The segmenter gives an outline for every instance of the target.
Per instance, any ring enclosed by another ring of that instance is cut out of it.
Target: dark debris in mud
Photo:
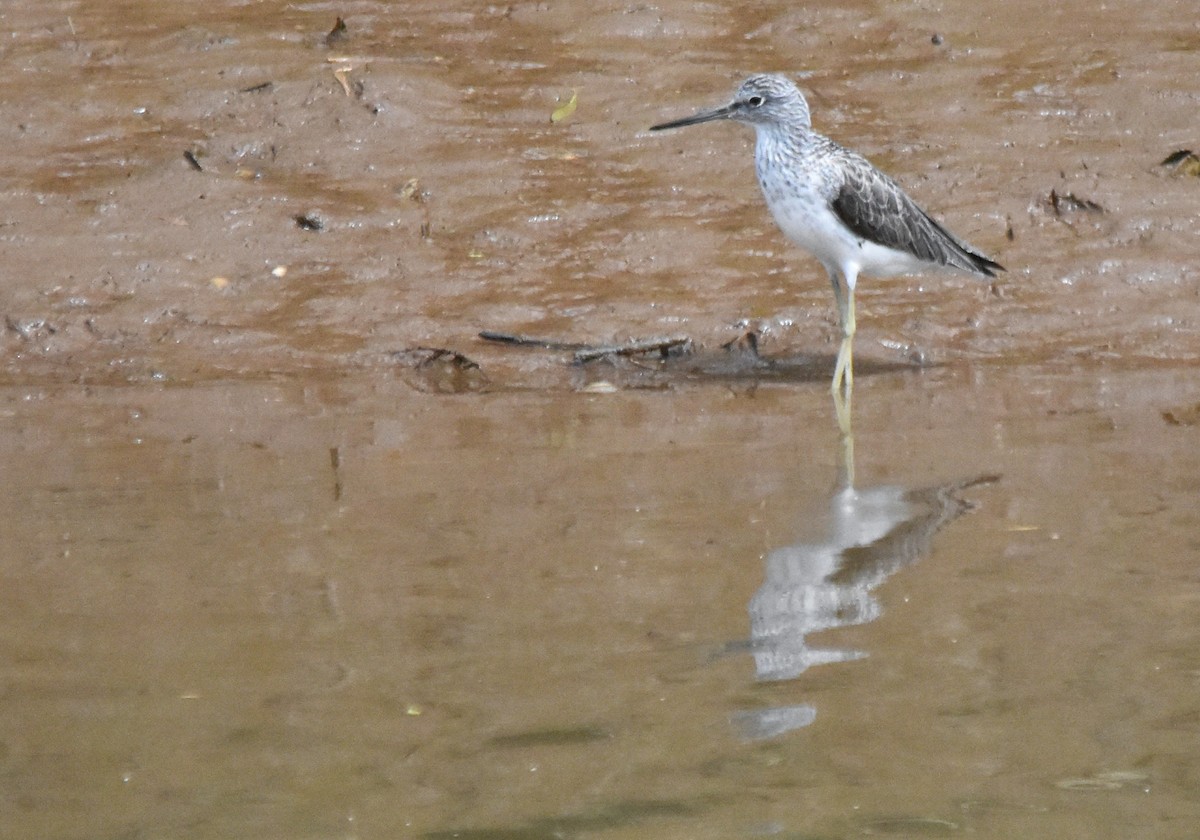
[[[1167,168],[1171,174],[1179,176],[1200,177],[1200,157],[1190,149],[1182,149],[1172,153],[1160,162],[1159,166]]]
[[[415,347],[390,354],[391,359],[400,365],[401,375],[408,384],[417,390],[428,393],[455,394],[477,392],[485,389],[489,383],[479,364],[459,352],[441,348]]]
[[[1169,409],[1162,410],[1161,415],[1164,421],[1170,426],[1200,426],[1200,402],[1192,405],[1174,407]]]
[[[1060,217],[1078,212],[1101,214],[1106,212],[1104,207],[1099,203],[1086,198],[1080,197],[1071,192],[1061,193],[1052,188],[1047,199],[1047,203],[1055,216]]]
[[[268,92],[274,88],[274,81],[265,81],[247,87],[239,88],[239,93],[257,93]]]
[[[294,216],[294,220],[297,226],[303,230],[317,232],[324,230],[326,225],[324,218],[318,213],[313,210],[307,213]]]
[[[490,342],[537,350],[571,353],[571,363],[583,376],[585,382],[576,384],[582,391],[599,392],[636,388],[662,388],[710,382],[753,386],[768,382],[826,382],[832,374],[836,358],[833,354],[797,354],[786,356],[765,356],[759,353],[759,335],[751,330],[713,349],[701,348],[687,335],[632,340],[615,344],[591,344],[484,330],[479,336]],[[906,363],[857,359],[856,374],[866,375],[923,368],[924,364],[915,361]]]
[[[32,341],[41,336],[56,334],[59,330],[55,325],[43,318],[15,318],[6,314],[5,319],[5,329],[15,334],[25,341]]]
[[[348,37],[348,28],[343,18],[339,16],[330,32],[325,35],[324,42],[325,46],[330,47],[334,47]]]

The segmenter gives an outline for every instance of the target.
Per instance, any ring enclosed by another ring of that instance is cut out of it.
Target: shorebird
[[[809,106],[795,83],[779,75],[760,74],[747,78],[736,91],[733,101],[723,107],[650,127],[653,132],[727,118],[748,124],[756,130],[755,162],[757,178],[775,222],[792,242],[814,255],[826,269],[836,297],[842,336],[831,388],[835,394],[850,393],[853,381],[852,344],[856,328],[854,292],[859,273],[884,276],[948,269],[982,277],[994,277],[1003,267],[957,238],[920,208],[893,180],[860,155],[845,148],[813,130]]]

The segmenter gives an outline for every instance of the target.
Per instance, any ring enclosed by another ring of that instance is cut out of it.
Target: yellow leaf
[[[553,111],[550,118],[551,123],[558,123],[570,117],[576,110],[578,102],[577,90],[573,89],[570,99],[564,104]]]

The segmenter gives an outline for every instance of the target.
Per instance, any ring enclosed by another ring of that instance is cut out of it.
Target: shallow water
[[[373,380],[148,388],[7,388],[4,393],[5,487],[3,773],[9,836],[664,836],[1023,835],[1069,837],[1117,836],[1153,824],[1160,836],[1185,836],[1200,815],[1194,742],[1198,656],[1195,426],[1172,425],[1161,412],[1200,399],[1200,386],[1183,374],[1076,376],[996,370],[895,375],[862,382],[856,424],[857,520],[837,486],[842,453],[823,387],[697,388],[595,395],[508,393],[436,398]],[[957,492],[975,506],[920,533],[930,503],[902,503],[884,487],[916,490],[995,473],[999,480]],[[865,532],[894,520],[909,533],[844,555],[841,574],[814,574],[801,555],[825,552],[856,522]],[[821,634],[821,580],[847,597]]]
[[[0,243],[0,445],[7,463],[0,568],[0,836],[53,838],[254,837],[1192,837],[1200,824],[1198,534],[1200,300],[1194,256],[1197,182],[1156,166],[1170,151],[1195,145],[1197,34],[1187,4],[850,4],[817,8],[765,2],[735,14],[716,4],[211,4],[16,2],[4,5]],[[817,126],[881,164],[950,227],[1010,268],[993,288],[962,278],[865,279],[860,286],[853,449],[840,436],[827,388],[837,330],[824,274],[775,231],[753,186],[749,131],[727,124],[650,136],[647,125],[722,102],[746,71],[788,71],[809,93]],[[571,364],[570,354],[481,342],[484,328],[586,343],[685,334],[694,352],[665,359]],[[764,360],[720,347],[754,328]],[[1050,191],[1099,204],[1105,212],[1053,208]],[[346,18],[347,36],[326,46],[336,14]],[[575,91],[576,113],[549,120]]]

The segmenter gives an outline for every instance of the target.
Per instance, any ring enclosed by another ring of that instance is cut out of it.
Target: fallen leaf
[[[571,96],[567,102],[553,111],[550,118],[551,123],[558,123],[568,118],[574,114],[577,108],[578,102],[577,90],[573,89]]]
[[[1172,167],[1172,174],[1194,177],[1200,177],[1200,156],[1188,149],[1183,149],[1175,152],[1165,158],[1159,165],[1165,167]]]
[[[353,96],[350,84],[347,79],[347,75],[353,68],[346,66],[342,66],[333,71],[334,76],[341,85],[346,96]]]
[[[417,178],[410,178],[399,191],[399,197],[406,200],[421,201],[422,197],[421,185]]]

